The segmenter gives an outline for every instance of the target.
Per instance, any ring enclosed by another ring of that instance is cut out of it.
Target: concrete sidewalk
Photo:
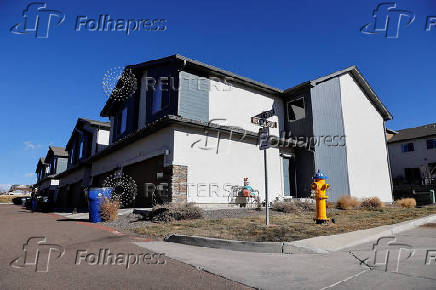
[[[367,269],[367,267],[360,265],[352,255],[341,252],[334,255],[318,254],[299,254],[289,255],[269,253],[257,253],[230,251],[226,250],[191,246],[165,242],[138,242],[134,244],[153,251],[162,252],[170,257],[231,280],[240,282],[252,287],[264,289],[320,289]]]
[[[364,230],[360,230],[341,234],[326,236],[321,236],[288,243],[291,246],[304,248],[318,253],[338,251],[365,243],[375,241],[381,237],[390,236],[397,234],[404,231],[410,230],[427,223],[431,223],[436,221],[436,214],[425,217],[390,225],[381,226]]]
[[[414,256],[406,261],[403,257],[398,272],[390,271],[395,264],[389,264],[389,270],[385,271],[385,265],[373,267],[370,263],[374,258],[373,242],[362,244],[358,246],[326,254],[277,254],[241,252],[164,242],[134,243],[137,245],[156,252],[162,252],[170,257],[229,279],[243,283],[252,287],[264,289],[325,289],[329,288],[344,289],[434,289],[436,285],[436,262],[426,266],[426,254],[428,250],[434,249],[436,254],[436,228],[422,227],[395,235],[396,242],[407,244],[416,249]]]
[[[71,219],[80,220],[89,219],[89,214],[88,212],[78,213],[74,214],[70,212],[60,212],[54,211],[53,214],[56,214],[64,217],[67,219]],[[152,209],[146,208],[122,208],[124,209],[119,209],[118,214],[118,216],[122,216],[127,215],[133,213],[133,211],[137,210],[138,211],[148,211]]]

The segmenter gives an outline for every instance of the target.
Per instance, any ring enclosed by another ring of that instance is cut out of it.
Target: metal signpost
[[[267,154],[266,150],[270,147],[269,138],[269,128],[277,128],[277,122],[273,122],[266,120],[274,115],[274,109],[271,110],[263,112],[254,117],[251,118],[251,122],[255,124],[260,126],[258,140],[259,145],[259,149],[264,151],[264,160],[265,182],[265,195],[266,217],[266,225],[269,226],[269,208],[268,185],[268,181],[267,158]]]

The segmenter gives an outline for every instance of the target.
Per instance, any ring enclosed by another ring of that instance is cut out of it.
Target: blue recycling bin
[[[112,188],[108,187],[104,188],[90,188],[88,191],[89,214],[89,221],[93,223],[97,223],[101,222],[100,210],[100,206],[102,201],[104,197],[110,198],[112,190]]]

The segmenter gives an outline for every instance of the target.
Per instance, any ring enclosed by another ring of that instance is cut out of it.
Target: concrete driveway
[[[93,225],[86,222],[68,219],[58,216],[42,213],[33,213],[14,205],[0,205],[0,289],[72,289],[91,288],[130,289],[135,288],[158,289],[247,289],[244,285],[200,270],[194,267],[147,250],[132,243],[135,240],[127,236],[117,235],[104,228]],[[130,258],[131,262],[127,268],[126,259]]]

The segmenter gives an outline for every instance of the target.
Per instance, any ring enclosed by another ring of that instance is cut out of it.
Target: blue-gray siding
[[[179,76],[180,78],[179,105],[179,109],[178,113],[180,116],[192,119],[204,121],[206,122],[209,121],[209,98],[210,80],[206,78],[197,76],[193,74],[183,71],[181,71]]]
[[[328,81],[319,84],[312,88],[311,92],[313,119],[313,133],[318,139],[322,136],[345,136],[344,129],[344,125],[341,102],[341,94],[339,78],[336,77]],[[334,143],[328,144],[323,141],[315,147],[315,169],[319,169],[325,173],[328,177],[328,183],[332,186],[328,194],[331,200],[335,200],[342,195],[349,194],[349,187],[347,163],[347,155],[345,146],[330,146]],[[340,144],[345,142],[336,142]]]

